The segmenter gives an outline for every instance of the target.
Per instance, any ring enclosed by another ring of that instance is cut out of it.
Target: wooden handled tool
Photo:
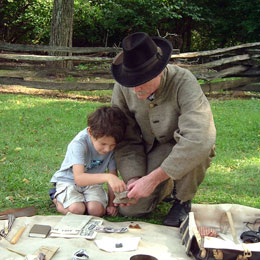
[[[23,226],[23,228],[22,226],[14,236],[10,242],[12,244],[16,244],[19,239],[23,233],[26,227],[27,226]]]
[[[230,211],[227,211],[226,213],[228,218],[229,224],[230,226],[233,239],[233,241],[236,243],[234,244],[239,244],[238,238],[237,237],[237,233],[234,226],[232,215]]]

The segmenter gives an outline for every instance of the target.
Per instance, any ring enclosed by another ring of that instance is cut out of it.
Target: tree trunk
[[[191,48],[191,44],[192,32],[192,19],[190,18],[187,19],[186,32],[186,51],[188,51],[189,52]]]
[[[53,10],[52,15],[51,32],[50,39],[50,46],[72,47],[73,22],[74,4],[74,0],[54,0]],[[53,62],[48,64],[49,66],[63,68],[71,69],[73,64],[71,61],[61,61],[57,62]],[[57,52],[53,52],[49,55],[62,56],[71,56],[71,53]]]

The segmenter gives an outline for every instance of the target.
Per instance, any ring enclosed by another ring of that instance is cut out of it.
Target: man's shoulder
[[[197,80],[193,73],[189,70],[185,68],[183,68],[177,65],[172,64],[168,64],[167,67],[167,80],[171,80],[181,82],[188,80],[193,82],[197,82]]]
[[[192,74],[191,71],[185,68],[179,66],[175,64],[168,64],[167,66],[167,70],[171,73],[175,74],[178,73],[183,73]]]
[[[122,85],[117,82],[116,82],[114,86],[113,93],[114,97],[118,98],[119,100],[121,95],[126,96],[127,96],[128,99],[132,98],[131,97],[135,98],[135,95],[133,91],[132,92],[132,88],[122,86]]]

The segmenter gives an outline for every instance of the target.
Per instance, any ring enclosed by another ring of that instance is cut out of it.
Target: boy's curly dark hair
[[[116,107],[101,106],[95,111],[88,116],[87,123],[91,130],[91,132],[94,138],[100,138],[104,136],[110,136],[114,138],[117,144],[123,140],[126,129],[127,124],[127,120],[126,117],[120,108]]]

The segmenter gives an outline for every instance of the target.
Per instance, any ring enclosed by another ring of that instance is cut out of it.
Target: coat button
[[[150,105],[150,108],[153,108],[157,106],[157,104],[150,103],[149,107]]]

